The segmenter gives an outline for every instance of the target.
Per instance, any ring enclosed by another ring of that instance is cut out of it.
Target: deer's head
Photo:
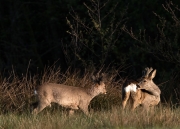
[[[145,68],[145,71],[144,69],[143,74],[139,81],[138,85],[138,89],[143,89],[148,90],[152,89],[156,86],[153,81],[154,76],[155,78],[156,72],[156,68],[154,71],[153,68],[147,68],[149,67]]]
[[[102,94],[106,94],[107,90],[106,92],[106,89],[104,81],[104,74],[101,74],[100,77],[98,73],[96,76],[92,76],[92,78],[95,83],[94,89],[95,87],[96,89],[96,91]]]

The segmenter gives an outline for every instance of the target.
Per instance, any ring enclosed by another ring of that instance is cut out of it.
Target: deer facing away
[[[122,91],[122,103],[123,109],[124,109],[126,105],[129,98],[133,99],[132,100],[132,110],[133,110],[140,105],[142,105],[144,111],[145,110],[149,110],[150,107],[153,107],[157,105],[160,101],[160,96],[161,92],[158,86],[153,82],[153,78],[154,78],[156,74],[156,70],[154,70],[151,68],[145,68],[145,69],[141,78],[137,81],[127,81],[124,86],[123,84]]]
[[[80,109],[87,115],[89,114],[88,107],[89,104],[92,99],[96,96],[100,94],[106,94],[106,90],[105,85],[103,81],[103,75],[101,76],[93,76],[92,78],[95,84],[88,88],[80,87],[69,86],[61,84],[49,83],[41,85],[37,91],[38,99],[39,99],[37,107],[33,110],[32,114],[37,114],[41,111],[47,106],[50,106],[52,101],[53,102],[56,103],[64,107],[69,108],[70,108],[69,113],[69,114],[73,114],[74,112],[74,110]]]

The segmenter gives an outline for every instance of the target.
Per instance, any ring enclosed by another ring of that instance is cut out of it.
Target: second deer
[[[160,96],[161,92],[158,86],[153,82],[153,78],[154,78],[156,74],[156,70],[153,70],[153,68],[145,68],[145,69],[141,78],[137,81],[128,81],[123,85],[122,90],[122,103],[123,109],[124,109],[130,97],[132,100],[132,110],[133,110],[140,105],[142,106],[144,110],[149,110],[150,107],[153,107],[157,105],[160,101]]]

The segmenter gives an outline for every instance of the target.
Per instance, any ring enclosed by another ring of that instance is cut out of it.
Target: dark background
[[[121,67],[125,68],[125,72],[119,73],[123,75],[129,75],[133,77],[139,77],[143,68],[152,66],[153,68],[157,69],[157,74],[154,80],[160,87],[167,101],[173,95],[173,100],[177,101],[180,97],[179,79],[180,63],[180,57],[179,53],[180,47],[179,39],[180,25],[179,19],[180,11],[176,7],[180,4],[180,0],[173,0],[173,6],[169,1],[159,0],[127,0],[129,1],[117,0],[101,1],[93,3],[91,0],[86,1],[80,0],[10,0],[0,1],[0,69],[2,74],[6,75],[7,71],[16,70],[18,74],[26,73],[27,67],[32,74],[44,69],[45,66],[50,66],[54,64],[61,67],[62,71],[66,71],[67,68],[78,69],[97,68],[103,67],[117,68]],[[174,10],[174,14],[164,8],[162,4],[166,7],[170,6]],[[131,28],[137,40],[133,38],[128,33],[131,29]],[[121,29],[126,25],[127,31]],[[89,15],[93,9],[96,12]],[[139,34],[141,29],[142,35],[140,36]],[[101,15],[96,15],[99,11]],[[154,13],[158,14],[160,17],[156,16]],[[88,5],[91,9],[87,9]],[[173,15],[177,16],[177,20]],[[145,36],[143,33],[145,29]],[[102,5],[106,2],[105,6]]]

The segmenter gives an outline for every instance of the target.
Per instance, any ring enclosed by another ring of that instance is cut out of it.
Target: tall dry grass
[[[49,67],[46,67],[42,73],[38,73],[32,77],[31,74],[27,72],[25,75],[20,75],[22,76],[17,75],[15,71],[10,72],[9,77],[5,77],[1,76],[0,83],[0,114],[9,112],[20,113],[26,110],[26,111],[31,109],[31,104],[37,101],[37,96],[34,95],[34,90],[40,85],[44,83],[50,82],[53,83],[59,83],[73,86],[86,87],[92,85],[92,80],[91,78],[93,74],[97,73],[97,71],[90,71],[86,70],[83,74],[81,71],[77,71],[71,72],[73,71],[69,68],[65,73],[62,73],[60,68],[58,67],[53,66]],[[116,71],[109,71],[109,75],[107,72],[105,81],[107,88],[108,94],[106,95],[101,95],[92,100],[90,107],[92,110],[107,109],[114,105],[120,104],[121,94],[120,86],[121,88],[120,82],[124,80],[121,78],[116,81],[115,80],[116,76],[117,78],[118,72]]]

